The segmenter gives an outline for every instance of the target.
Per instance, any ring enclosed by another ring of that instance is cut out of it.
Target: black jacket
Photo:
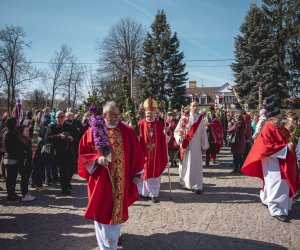
[[[30,140],[28,143],[29,144],[26,144],[22,141],[18,139],[18,152],[19,150],[18,157],[18,163],[20,167],[24,167],[25,165],[27,166],[31,166],[32,164],[32,144]]]
[[[17,137],[14,132],[10,131],[6,131],[3,136],[3,141],[4,155],[4,159],[6,159],[17,160],[19,152],[18,141]]]
[[[61,126],[55,123],[50,125],[46,133],[45,138],[47,143],[52,143],[55,151],[55,154],[58,155],[62,156],[66,154],[71,154],[72,152],[72,143],[70,140],[66,139],[63,140],[61,137],[61,134],[64,133],[73,137],[74,140],[74,132],[72,128],[69,124],[65,123]]]

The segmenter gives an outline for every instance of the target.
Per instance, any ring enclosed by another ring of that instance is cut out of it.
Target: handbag
[[[236,131],[232,133],[230,138],[229,143],[231,145],[237,144],[238,143],[240,139],[239,132],[237,129]]]
[[[51,143],[47,143],[43,145],[41,151],[42,155],[44,153],[51,154],[52,148],[53,148],[53,144]]]

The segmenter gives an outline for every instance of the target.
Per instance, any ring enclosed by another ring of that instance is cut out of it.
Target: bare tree
[[[98,43],[96,48],[100,54],[99,59],[99,69],[98,74],[101,75],[99,78],[103,80],[103,77],[107,79],[107,77],[110,79],[119,79],[121,75],[126,75],[131,81],[133,76],[138,77],[141,72],[142,59],[143,51],[143,41],[145,34],[142,24],[130,18],[122,18],[117,24],[113,25],[107,36],[103,41]],[[109,83],[108,84],[112,82],[110,80],[105,82]],[[102,80],[102,85],[104,83]]]
[[[4,88],[4,91],[7,95],[7,108],[10,112],[14,105],[15,101],[16,94],[20,86],[33,80],[40,76],[40,72],[33,68],[31,64],[26,59],[24,54],[24,50],[26,47],[30,47],[30,43],[25,41],[26,34],[22,28],[18,26],[11,26],[7,26],[0,30],[0,80]]]
[[[23,102],[23,104],[24,110],[41,109],[45,107],[48,103],[50,98],[50,94],[49,93],[45,93],[43,90],[37,89],[33,89],[35,90],[26,93],[25,95],[25,99]]]
[[[66,73],[68,69],[72,64],[72,50],[68,45],[64,44],[62,44],[60,50],[55,52],[55,56],[50,60],[50,66],[51,72],[49,77],[51,81],[50,83],[51,91],[51,107],[55,106],[54,105],[54,102],[55,96],[57,93],[57,91],[62,90],[66,85]]]
[[[72,62],[69,69],[67,70],[66,75],[66,83],[65,90],[67,98],[68,106],[69,107],[75,107],[78,97],[81,97],[80,93],[82,85],[83,78],[85,73],[82,67],[78,66],[77,59],[73,56],[72,61]]]

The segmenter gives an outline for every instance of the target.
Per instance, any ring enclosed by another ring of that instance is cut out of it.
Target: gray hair
[[[66,117],[70,115],[74,116],[75,115],[71,112],[69,111],[65,113],[65,115]]]
[[[103,113],[105,113],[111,111],[112,109],[116,109],[119,110],[119,109],[114,101],[110,101],[106,103],[103,107]]]

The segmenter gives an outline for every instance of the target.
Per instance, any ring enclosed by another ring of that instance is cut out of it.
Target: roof
[[[209,96],[209,97],[213,99],[216,91],[221,88],[219,87],[198,87],[194,88],[187,88],[186,91],[188,93],[190,93],[196,97],[199,97],[202,93],[202,92]]]

